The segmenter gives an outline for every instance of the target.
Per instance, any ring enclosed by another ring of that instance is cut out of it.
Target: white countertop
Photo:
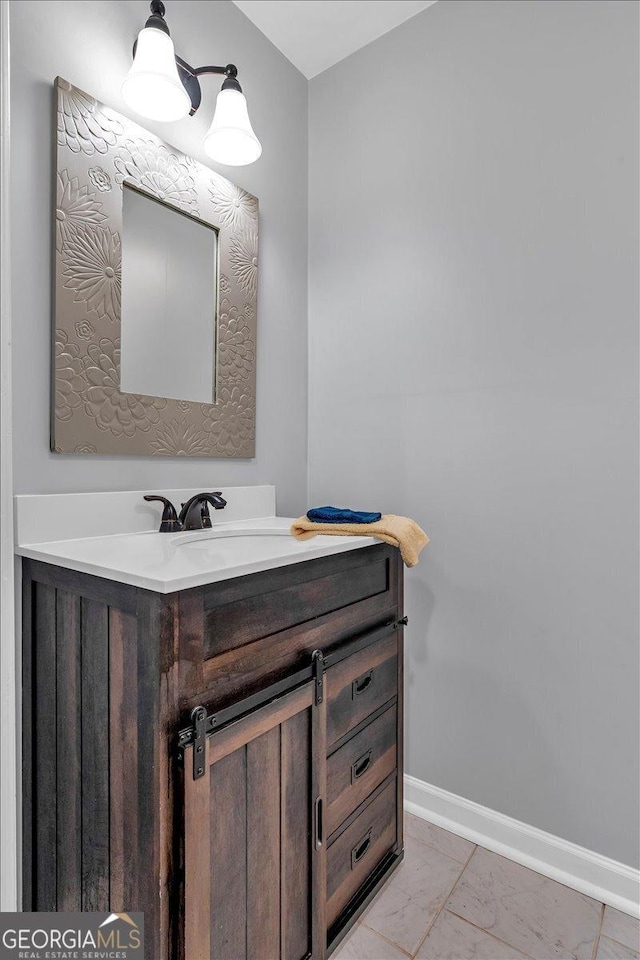
[[[318,536],[303,542],[295,540],[288,532],[293,519],[274,516],[248,517],[217,522],[217,512],[212,512],[213,528],[186,533],[164,534],[149,530],[65,539],[48,539],[42,542],[23,543],[20,534],[20,509],[25,513],[25,503],[19,505],[16,552],[21,556],[165,594],[372,545],[378,542],[374,538]],[[109,494],[46,496],[48,515],[54,514],[46,533],[59,533],[61,528],[56,528],[56,516],[68,516],[70,504],[55,502],[70,497],[93,498],[92,506],[99,504],[108,514]],[[29,502],[29,531],[33,536],[34,497],[15,499]],[[231,501],[237,491],[251,488],[229,488],[222,494]],[[139,499],[141,492],[132,492],[131,498]]]

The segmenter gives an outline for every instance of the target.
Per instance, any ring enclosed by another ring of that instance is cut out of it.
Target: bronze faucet
[[[226,502],[219,491],[212,493],[203,493],[197,494],[191,498],[183,505],[178,518],[182,528],[184,531],[204,529],[211,526],[211,522],[207,504],[211,504],[216,510],[224,509]]]
[[[182,505],[179,516],[173,505],[167,498],[157,495],[145,495],[144,500],[149,501],[161,501],[164,506],[159,532],[166,533],[211,528],[211,521],[208,507],[209,503],[217,510],[225,508],[226,502],[219,491],[211,493],[198,493]]]

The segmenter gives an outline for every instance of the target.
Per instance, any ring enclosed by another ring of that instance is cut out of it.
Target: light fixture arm
[[[191,100],[190,117],[195,114],[201,104],[201,89],[198,77],[205,75],[218,75],[227,77],[222,85],[222,89],[234,89],[242,93],[242,89],[237,79],[237,67],[233,64],[221,66],[208,65],[196,68],[193,67],[180,57],[176,55],[176,62],[180,78]]]

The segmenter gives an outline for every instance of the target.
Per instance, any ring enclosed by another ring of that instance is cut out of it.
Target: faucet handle
[[[220,491],[215,491],[210,494],[214,501],[214,509],[222,509],[227,506],[227,501],[223,498]]]
[[[144,495],[144,501],[157,501],[162,502],[164,506],[159,532],[163,533],[174,532],[178,532],[182,530],[182,525],[179,520],[174,505],[166,498],[159,495]]]
[[[222,496],[220,491],[210,493],[210,500],[203,499],[202,504],[202,526],[204,530],[212,527],[212,523],[209,510],[209,502],[213,505],[215,510],[223,509],[227,505],[227,501]]]

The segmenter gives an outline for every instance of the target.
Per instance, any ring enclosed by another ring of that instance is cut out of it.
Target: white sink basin
[[[198,568],[203,565],[236,565],[259,560],[263,561],[272,556],[289,557],[295,555],[303,555],[308,548],[302,543],[293,538],[288,525],[283,527],[263,526],[254,526],[246,525],[214,527],[204,531],[195,531],[171,537],[170,549],[185,562]]]
[[[243,537],[274,538],[291,537],[289,529],[249,528],[224,528],[220,529],[212,528],[205,531],[196,531],[173,538],[171,543],[175,546],[199,546],[203,541],[218,540]]]

